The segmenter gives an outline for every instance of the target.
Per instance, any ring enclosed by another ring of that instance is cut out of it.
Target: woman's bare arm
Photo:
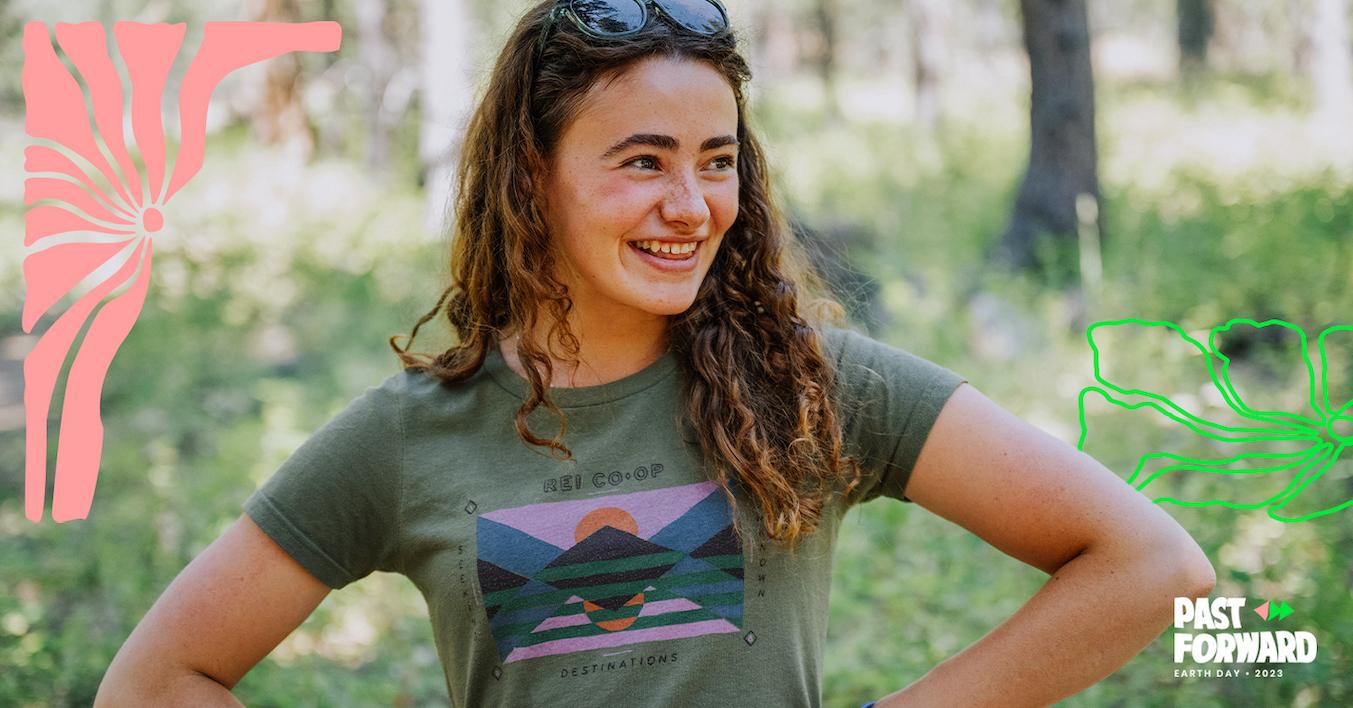
[[[310,615],[330,590],[276,545],[247,515],[242,515],[224,534],[188,564],[153,605],[112,660],[96,695],[95,707],[154,705],[240,706],[229,690],[255,665]]]
[[[934,425],[905,489],[908,499],[969,530],[1007,554],[1052,575],[1048,582],[1004,623],[909,686],[876,702],[879,708],[913,705],[1034,706],[1051,704],[1098,682],[1136,655],[1171,623],[1174,596],[1203,597],[1210,593],[1216,580],[1211,563],[1189,534],[1163,510],[1094,459],[1007,412],[970,385],[961,385],[953,394]]]

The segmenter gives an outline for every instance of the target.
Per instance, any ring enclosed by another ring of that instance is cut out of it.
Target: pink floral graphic
[[[70,368],[62,407],[51,515],[57,523],[89,516],[104,442],[99,400],[109,365],[142,310],[148,286],[154,233],[164,228],[163,206],[202,168],[208,101],[219,82],[237,68],[294,51],[334,52],[341,44],[341,27],[335,22],[302,23],[206,22],[202,43],[185,74],[178,102],[181,141],[170,171],[160,106],[166,82],[185,35],[185,24],[115,23],[113,34],[130,82],[131,129],[144,170],[139,170],[123,138],[125,98],[101,23],[56,24],[56,40],[88,90],[88,102],[78,80],[58,58],[45,23],[33,22],[24,27],[22,84],[27,106],[26,130],[33,143],[25,149],[25,228],[25,246],[33,249],[23,262],[26,291],[21,325],[27,333],[67,292],[98,271],[112,271],[57,318],[24,360],[26,435],[25,516],[40,523],[45,502],[47,459],[47,419],[57,378],[75,338],[103,299],[121,286],[127,286],[96,312]]]

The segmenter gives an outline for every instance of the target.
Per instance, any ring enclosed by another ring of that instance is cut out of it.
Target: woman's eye
[[[650,156],[639,156],[628,161],[624,164],[647,170],[656,170],[661,169],[661,163],[656,157]],[[736,159],[732,156],[725,155],[716,158],[710,163],[716,168],[722,170],[731,170],[736,168]]]

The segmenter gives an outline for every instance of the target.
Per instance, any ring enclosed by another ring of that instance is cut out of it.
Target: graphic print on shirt
[[[531,658],[647,642],[739,631],[743,614],[743,556],[725,496],[718,485],[708,481],[669,488],[500,509],[479,515],[476,523],[478,576],[493,637],[504,664]]]

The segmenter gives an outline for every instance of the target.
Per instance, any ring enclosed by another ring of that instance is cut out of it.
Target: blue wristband
[[[873,708],[875,704],[875,701],[871,701],[860,707],[863,708]]]

